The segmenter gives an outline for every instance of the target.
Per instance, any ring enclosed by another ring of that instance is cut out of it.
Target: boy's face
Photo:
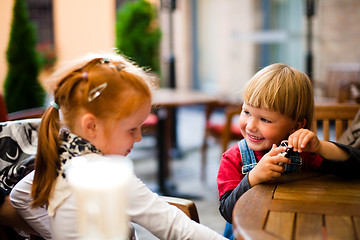
[[[277,112],[273,111],[263,108],[258,108],[252,107],[244,103],[241,114],[239,119],[240,129],[242,134],[247,142],[249,148],[255,151],[259,151],[271,149],[273,143],[274,144],[279,145],[282,140],[287,139],[289,135],[297,129],[298,124],[293,120]]]

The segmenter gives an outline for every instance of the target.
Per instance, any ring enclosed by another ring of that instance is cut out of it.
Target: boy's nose
[[[253,131],[254,130],[256,129],[256,120],[251,118],[249,118],[247,122],[246,128]]]

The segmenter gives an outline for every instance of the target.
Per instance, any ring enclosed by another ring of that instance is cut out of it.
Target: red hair
[[[54,101],[60,108],[63,115],[63,121],[67,128],[71,131],[73,130],[79,115],[83,111],[91,113],[98,118],[107,121],[124,118],[130,115],[141,106],[146,103],[151,101],[151,91],[149,83],[149,77],[142,69],[137,67],[119,55],[110,55],[110,59],[96,57],[86,61],[82,60],[83,64],[73,64],[65,70],[54,74],[55,78],[59,79],[53,92]],[[59,118],[59,112],[56,108],[51,106],[46,111],[43,116],[38,135],[38,147],[35,162],[35,173],[31,192],[33,199],[32,205],[36,207],[47,204],[55,183],[61,165],[59,157],[58,149],[60,145],[59,133],[61,125]]]

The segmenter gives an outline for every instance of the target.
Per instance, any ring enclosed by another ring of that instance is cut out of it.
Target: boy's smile
[[[282,140],[287,139],[290,134],[295,130],[297,125],[295,121],[275,111],[270,110],[263,108],[256,108],[248,105],[244,103],[242,111],[240,115],[239,121],[240,129],[242,134],[246,140],[249,147],[250,148],[255,151],[259,151],[271,149],[273,143],[274,144],[279,145]]]

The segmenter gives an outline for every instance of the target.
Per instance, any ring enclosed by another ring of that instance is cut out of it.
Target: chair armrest
[[[199,218],[196,206],[194,202],[190,200],[187,199],[174,197],[160,196],[160,198],[172,205],[175,206],[185,213],[189,218],[199,223]]]

